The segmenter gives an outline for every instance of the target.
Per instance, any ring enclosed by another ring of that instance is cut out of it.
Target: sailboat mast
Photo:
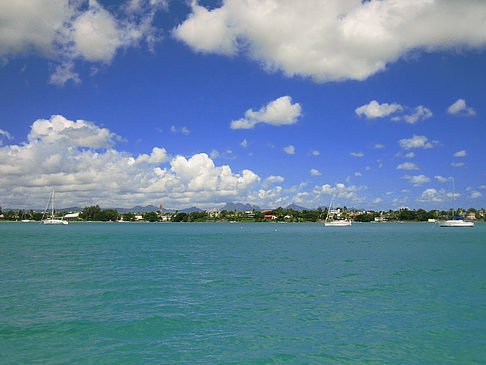
[[[333,192],[331,198],[330,204],[327,212],[326,219],[326,220],[330,217],[330,213],[332,208],[335,195],[335,191],[333,188]]]
[[[452,216],[454,219],[455,213],[455,180],[453,176],[452,179],[452,192],[453,190],[452,199]]]

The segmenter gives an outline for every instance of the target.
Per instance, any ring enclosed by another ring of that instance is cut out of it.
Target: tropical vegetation
[[[319,208],[315,210],[297,210],[281,207],[271,210],[262,211],[253,209],[245,212],[224,210],[220,211],[205,211],[162,213],[155,211],[140,214],[135,212],[121,213],[114,209],[102,209],[97,205],[83,208],[76,220],[85,221],[135,221],[158,222],[162,221],[181,222],[213,222],[217,221],[246,222],[273,222],[277,221],[294,222],[317,222],[326,219],[328,208]],[[484,209],[477,210],[473,208],[465,209],[459,209],[453,212],[449,211],[416,209],[412,210],[404,208],[398,210],[380,211],[350,209],[345,207],[337,209],[341,218],[350,219],[357,222],[386,221],[422,221],[448,219],[453,216],[473,216],[480,221],[486,219],[486,213]],[[0,206],[0,219],[12,221],[25,219],[38,221],[42,220],[42,213],[31,210],[9,210],[3,213]],[[66,212],[57,211],[55,216],[62,217]]]

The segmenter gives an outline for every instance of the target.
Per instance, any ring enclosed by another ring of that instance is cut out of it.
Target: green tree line
[[[251,222],[279,221],[300,222],[316,222],[324,220],[327,215],[327,208],[321,209],[299,211],[280,207],[272,210],[262,211],[254,210],[250,212],[240,212],[223,210],[215,214],[205,211],[187,213],[183,212],[167,213],[168,220],[175,222],[197,222],[220,221]],[[368,222],[373,221],[378,217],[388,221],[426,221],[430,219],[446,219],[463,214],[475,213],[477,219],[485,219],[484,209],[478,210],[473,208],[467,209],[459,209],[455,211],[448,211],[417,209],[412,210],[403,208],[396,211],[390,210],[386,212],[382,211],[372,211],[362,212],[344,207],[341,210],[342,218],[346,218],[361,222]],[[136,221],[136,214],[131,212],[121,214],[115,209],[102,209],[97,205],[84,208],[78,217],[85,221],[116,221],[122,219],[126,221]],[[0,213],[4,220],[20,220],[25,219],[41,221],[43,213],[30,210],[23,210],[2,212],[0,206]],[[158,212],[150,212],[141,214],[144,221],[155,222],[163,220]],[[56,212],[56,216],[62,216],[64,212]]]

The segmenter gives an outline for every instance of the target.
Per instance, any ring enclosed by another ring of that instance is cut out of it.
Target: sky
[[[328,206],[333,195],[337,205],[363,209],[384,210],[404,208],[449,209],[454,201],[455,207],[486,208],[486,2],[474,0],[326,0],[230,0],[218,1],[146,0],[109,1],[99,0],[0,0],[0,207],[37,208],[45,206],[51,190],[56,189],[56,207],[99,205],[103,207],[130,207],[149,204],[174,209],[196,206],[203,209],[221,208],[227,202],[251,203],[262,208],[285,207],[292,203],[309,208]]]

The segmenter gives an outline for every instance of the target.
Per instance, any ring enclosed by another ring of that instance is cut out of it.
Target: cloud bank
[[[247,169],[234,173],[229,165],[217,166],[206,153],[198,153],[191,156],[171,156],[163,146],[153,146],[148,152],[135,155],[116,148],[125,139],[93,122],[82,120],[72,121],[61,115],[55,115],[48,119],[38,119],[32,123],[30,132],[23,143],[0,145],[0,205],[4,207],[43,209],[51,189],[55,187],[58,207],[82,207],[97,204],[103,207],[131,207],[137,205],[158,204],[177,209],[195,205],[205,209],[223,205],[227,201],[244,201],[266,207],[286,206],[292,202],[309,207],[316,207],[328,204],[330,196],[334,192],[342,204],[360,204],[367,200],[360,193],[368,187],[342,184],[308,187],[305,182],[289,187],[282,187],[285,177],[272,175],[263,180],[254,172]],[[322,175],[318,169],[310,169],[310,175],[317,179]],[[2,136],[7,136],[8,132],[3,131]]]
[[[2,196],[2,205],[9,204],[20,206],[42,207],[50,189],[55,186],[61,206],[100,204],[102,206],[129,206],[159,202],[172,207],[183,207],[189,204],[211,205],[234,199],[244,199],[250,190],[258,184],[260,179],[255,173],[246,169],[239,173],[234,173],[228,165],[216,166],[211,158],[205,153],[196,154],[190,157],[179,156],[171,157],[163,147],[153,147],[150,154],[141,154],[137,156],[113,148],[114,144],[122,138],[104,128],[100,128],[94,123],[81,120],[71,121],[57,114],[49,119],[41,119],[34,122],[26,142],[21,144],[0,146],[0,196]]]
[[[363,80],[376,73],[385,70],[388,65],[412,52],[432,52],[437,50],[462,48],[471,49],[484,48],[486,44],[486,24],[483,16],[486,12],[486,2],[470,0],[455,1],[393,0],[372,1],[350,0],[331,1],[255,0],[224,0],[221,6],[210,10],[193,1],[191,14],[172,33],[198,52],[235,55],[241,52],[263,65],[265,69],[272,71],[280,70],[289,77],[298,76],[309,77],[318,82],[337,81],[350,79]]]

